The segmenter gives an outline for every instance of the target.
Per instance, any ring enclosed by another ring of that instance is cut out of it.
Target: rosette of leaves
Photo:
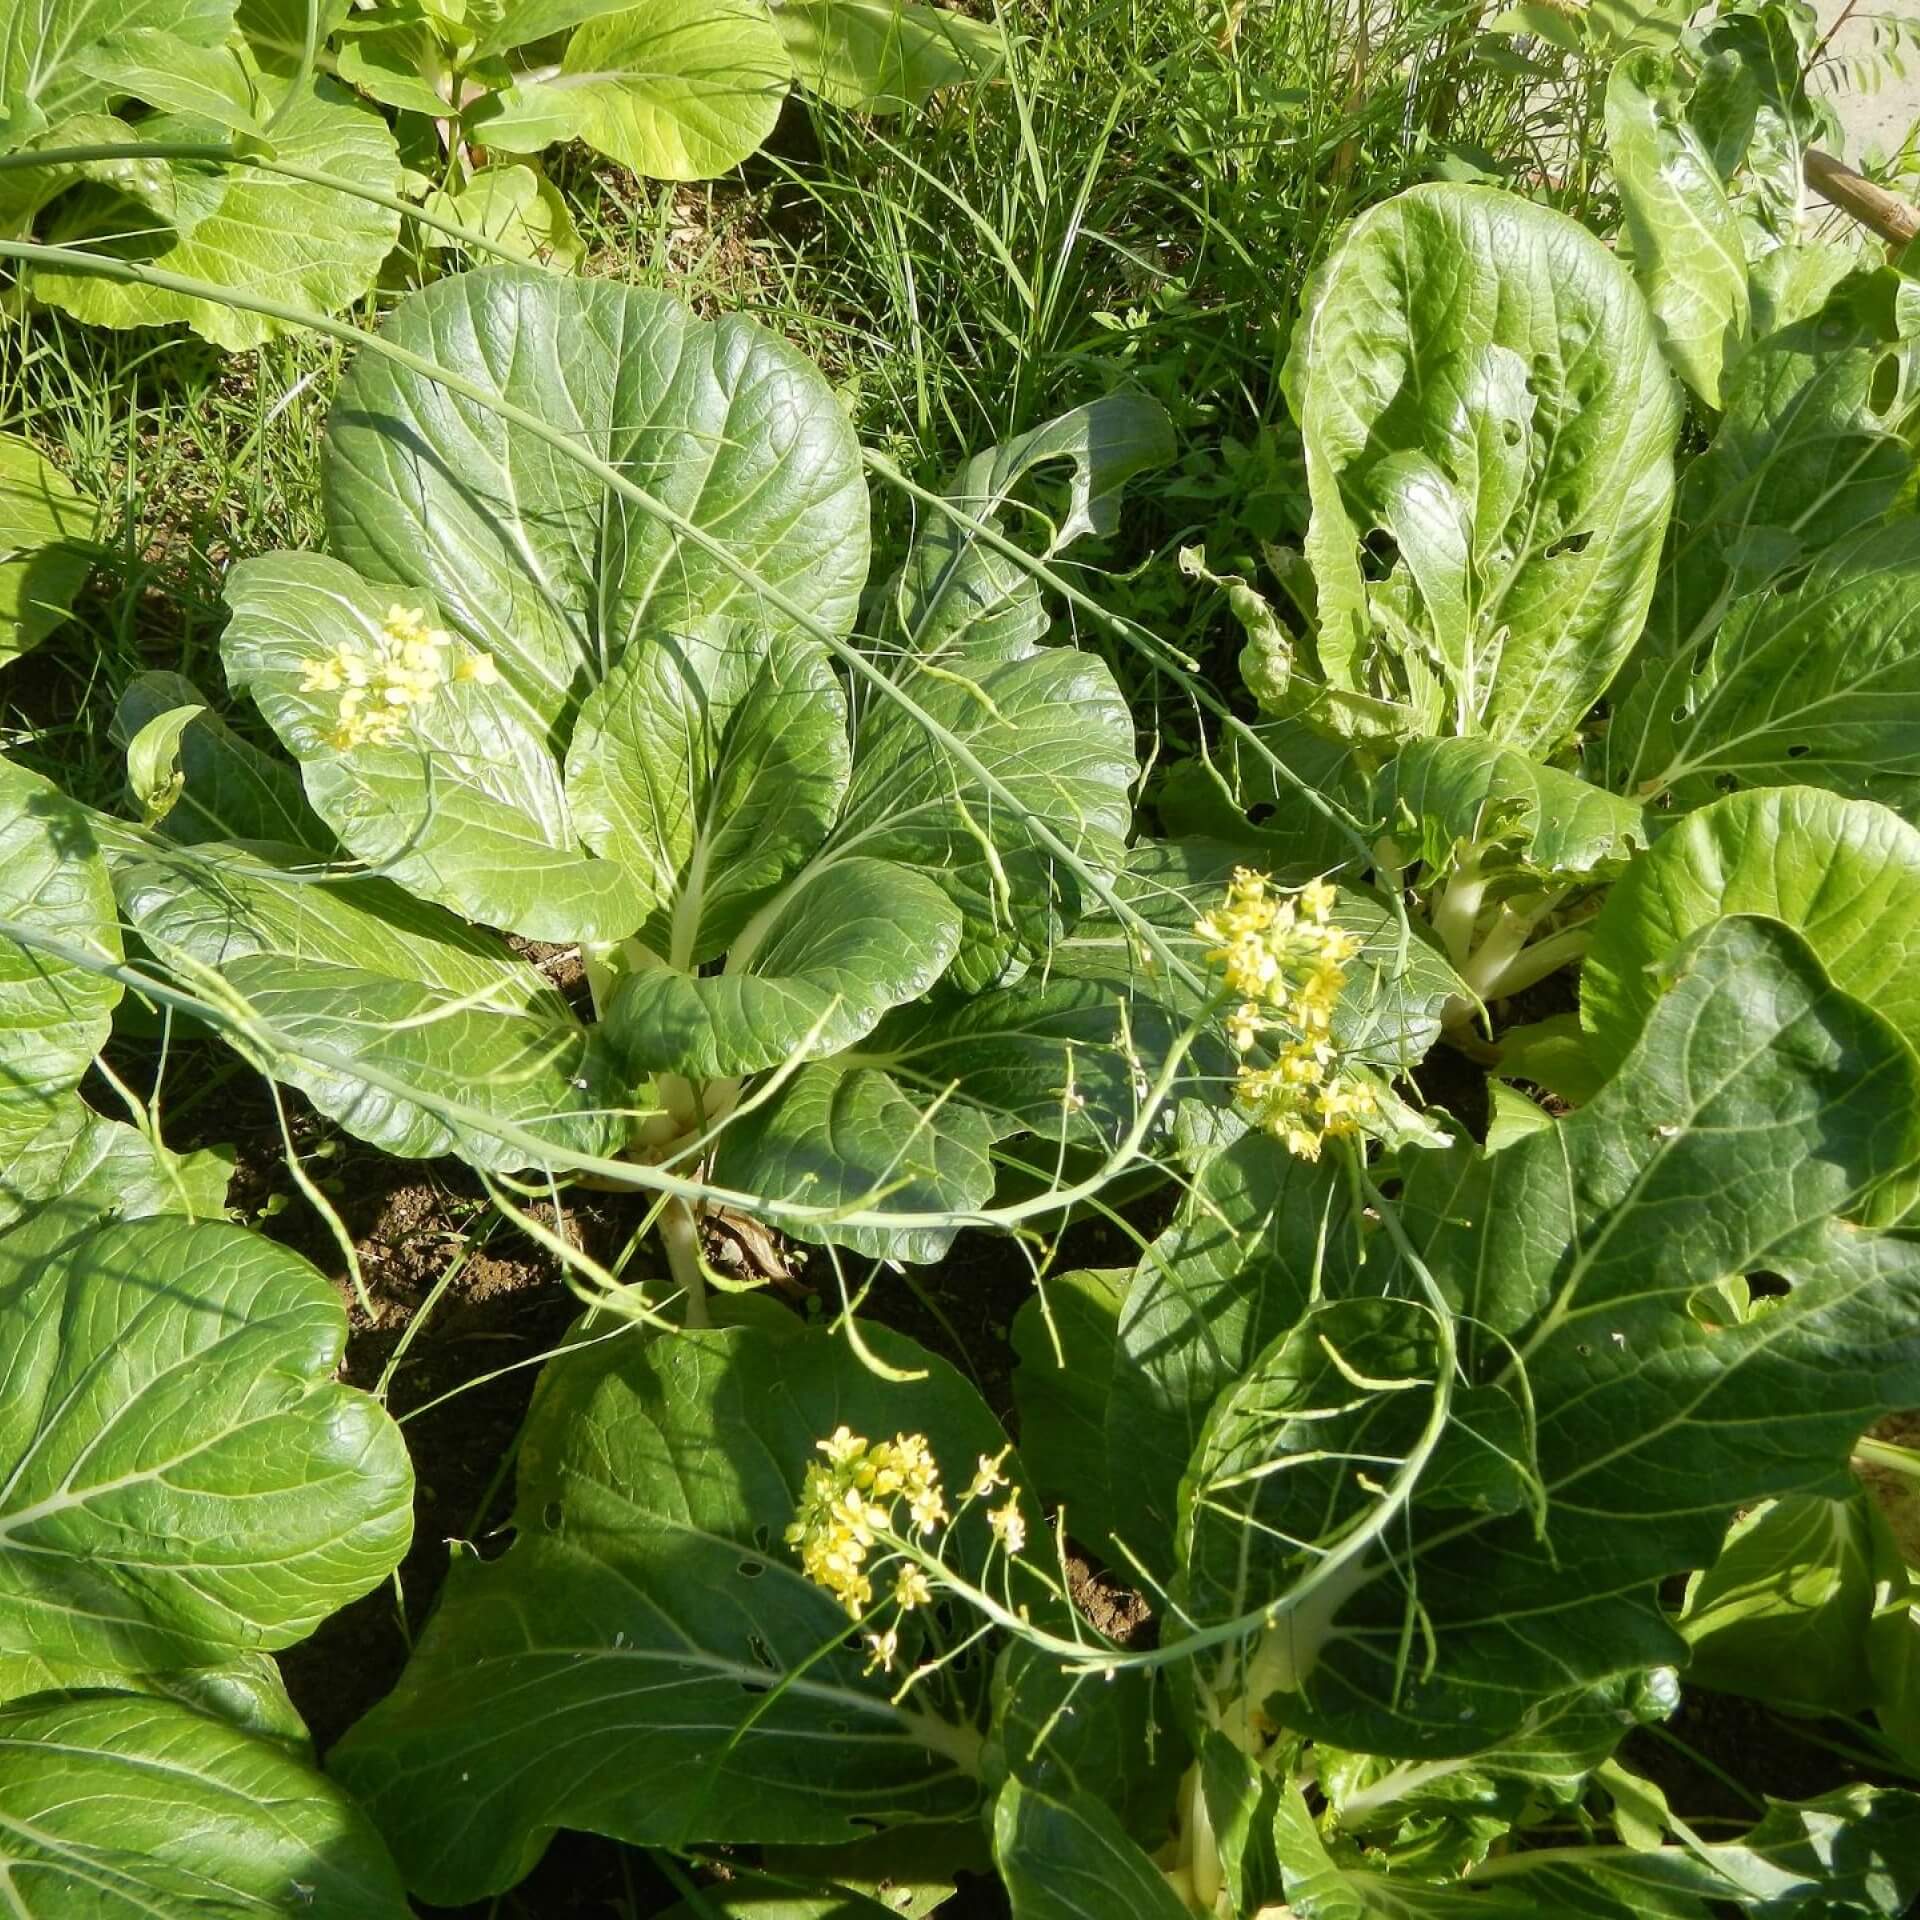
[[[1862,1226],[1910,1164],[1920,1130],[1920,1068],[1891,1019],[1834,985],[1807,941],[1772,917],[1708,922],[1662,979],[1617,1075],[1587,1106],[1534,1138],[1415,1155],[1394,1201],[1357,1191],[1337,1168],[1292,1162],[1258,1134],[1206,1133],[1189,1204],[1134,1268],[1066,1275],[1020,1317],[1015,1390],[1027,1470],[1093,1554],[1160,1595],[1161,1650],[1132,1664],[1184,1664],[1200,1710],[1177,1755],[1186,1779],[1144,1803],[1142,1779],[1106,1757],[1137,1746],[1054,1718],[1063,1699],[1095,1718],[1140,1675],[1066,1685],[1056,1658],[1013,1663],[997,1710],[1008,1725],[1051,1728],[1001,1791],[994,1841],[1018,1911],[1301,1913],[1789,1913],[1901,1914],[1920,1884],[1920,1798],[1895,1789],[1843,1789],[1801,1806],[1772,1805],[1748,1835],[1710,1846],[1614,1753],[1636,1723],[1665,1716],[1694,1677],[1784,1703],[1883,1709],[1894,1748],[1909,1736],[1911,1687],[1900,1679],[1906,1583],[1875,1627],[1859,1531],[1825,1524],[1854,1495],[1848,1460],[1862,1432],[1913,1395],[1920,1356],[1920,1271],[1910,1242]],[[1529,1834],[1581,1807],[1602,1832],[1555,1844]],[[1826,1645],[1814,1591],[1854,1639]],[[1683,1608],[1671,1576],[1696,1574]],[[1791,1596],[1774,1580],[1806,1567]]]
[[[326,447],[331,555],[275,555],[232,570],[224,661],[299,768],[245,748],[184,684],[148,678],[129,699],[123,733],[163,732],[172,770],[136,780],[166,801],[158,833],[115,854],[120,902],[148,945],[186,978],[238,997],[253,1052],[364,1138],[408,1155],[457,1150],[490,1167],[603,1159],[623,1149],[694,1168],[812,1236],[927,1259],[993,1191],[995,1141],[1022,1130],[1109,1151],[1132,1127],[1205,994],[1191,968],[1041,966],[1090,909],[1115,912],[1136,771],[1130,713],[1108,669],[1090,653],[1051,644],[1034,584],[970,543],[907,558],[887,635],[871,648],[850,639],[868,565],[868,504],[858,448],[831,391],[811,364],[749,321],[700,322],[668,297],[501,267],[448,280],[401,304],[382,339],[447,371],[452,388],[369,351],[342,383]],[[1037,464],[1068,474],[1062,541],[1103,519],[1126,476],[1159,455],[1166,427],[1150,404],[1116,399],[1065,419],[955,486],[985,514]],[[396,609],[446,637],[447,662],[487,659],[485,675],[449,671],[394,736],[349,740],[326,663],[376,651]],[[600,1018],[585,1026],[500,935],[584,950]],[[835,1214],[878,1209],[902,1224],[837,1225]]]

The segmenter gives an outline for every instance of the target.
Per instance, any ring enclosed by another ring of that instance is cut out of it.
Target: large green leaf
[[[668,1070],[703,1079],[760,1071],[792,1060],[833,1055],[869,1033],[889,1008],[916,1000],[930,990],[954,958],[960,939],[959,913],[942,889],[920,872],[886,861],[855,857],[820,863],[736,944],[723,973],[703,977],[671,967],[647,968],[625,979],[606,1009],[606,1030],[637,1073]]]
[[[234,0],[10,0],[0,16],[0,149],[17,143],[24,134],[106,106],[114,90],[89,70],[97,57],[113,51],[131,32],[159,28],[196,47],[218,47],[227,37],[233,24]]]
[[[1916,459],[1901,429],[1920,405],[1920,370],[1887,316],[1891,302],[1880,276],[1857,275],[1826,291],[1813,311],[1784,319],[1747,350],[1726,378],[1724,415],[1709,447],[1688,464],[1676,501],[1674,529],[1644,641],[1611,696],[1617,712],[1598,744],[1599,777],[1614,788],[1637,793],[1659,770],[1675,716],[1693,707],[1695,662],[1710,651],[1727,612],[1741,597],[1787,576],[1882,517],[1897,497]]]
[[[1294,1621],[1283,1719],[1359,1750],[1419,1757],[1466,1751],[1520,1724],[1539,1696],[1682,1659],[1685,1647],[1656,1602],[1661,1578],[1711,1561],[1734,1510],[1785,1493],[1843,1493],[1851,1442],[1874,1418],[1920,1393],[1920,1252],[1846,1223],[1876,1187],[1920,1152],[1920,1067],[1881,1017],[1833,986],[1799,937],[1772,922],[1734,917],[1703,934],[1615,1081],[1579,1112],[1490,1156],[1468,1148],[1419,1158],[1399,1202],[1409,1232],[1458,1317],[1460,1365],[1448,1438],[1392,1530],[1391,1555],[1359,1553]],[[1215,1412],[1189,1472],[1190,1610],[1202,1622],[1266,1605],[1302,1568],[1287,1539],[1326,1542],[1330,1516],[1370,1525],[1373,1509],[1341,1446],[1364,1452],[1366,1483],[1385,1485],[1432,1402],[1437,1349],[1416,1292],[1396,1309],[1369,1267],[1365,1286],[1314,1310],[1347,1312],[1396,1368],[1359,1369],[1339,1400],[1344,1428],[1282,1474],[1263,1438],[1333,1385],[1301,1340],[1284,1333]],[[1738,1323],[1693,1309],[1720,1283],[1766,1273],[1786,1286],[1769,1308]],[[1408,1674],[1403,1653],[1416,1599],[1425,1659]]]
[[[1649,301],[1669,356],[1690,387],[1710,406],[1720,406],[1722,371],[1741,347],[1749,318],[1748,266],[1739,224],[1711,155],[1683,108],[1675,64],[1670,55],[1644,50],[1617,63],[1605,93],[1607,142],[1632,247],[1635,273]]]
[[[85,545],[93,538],[98,508],[23,436],[0,433],[0,665],[29,650],[65,620],[91,565]]]
[[[148,262],[173,274],[302,309],[333,313],[367,293],[399,236],[399,213],[337,188],[298,181],[243,163],[218,168],[176,162],[173,173],[183,202],[193,203],[194,218],[175,233],[127,233],[126,202],[103,189],[89,188],[64,198],[46,236],[49,240]],[[36,268],[27,277],[33,296],[96,326],[137,327],[182,322],[220,346],[240,350],[289,331],[290,324],[207,298],[92,275]],[[328,78],[310,79],[273,127],[276,159],[329,173],[351,184],[393,194],[399,185],[399,162],[392,135],[380,115]],[[222,142],[226,132],[216,123],[181,115],[159,115],[141,122],[140,137],[157,142]]]
[[[1476,733],[1534,752],[1569,736],[1625,658],[1644,622],[1672,497],[1672,451],[1680,413],[1645,304],[1620,263],[1573,220],[1509,194],[1472,186],[1416,187],[1359,218],[1314,283],[1296,331],[1286,390],[1305,437],[1313,515],[1306,548],[1318,589],[1317,669],[1328,692],[1311,717],[1343,732]],[[1369,573],[1380,540],[1387,542],[1386,571]]]
[[[741,317],[702,322],[671,297],[606,281],[561,280],[533,269],[502,266],[451,277],[402,302],[384,324],[384,337],[552,424],[702,529],[737,564],[840,632],[851,628],[868,563],[868,510],[857,442],[830,388],[816,368],[779,338]],[[411,604],[428,596],[469,643],[492,654],[505,678],[550,724],[604,677],[636,634],[685,634],[715,615],[784,624],[732,570],[648,517],[524,427],[369,354],[351,366],[329,419],[327,507],[333,552],[386,592],[389,584]]]
[[[76,1085],[107,1035],[122,986],[102,972],[10,937],[5,923],[95,954],[104,965],[121,962],[122,949],[109,876],[86,811],[37,774],[0,759],[0,1166],[6,1163],[53,1119],[58,1096]]]
[[[244,1732],[175,1701],[107,1694],[63,1701],[43,1700],[0,1709],[0,1877],[17,1920],[276,1920],[405,1920],[410,1911],[400,1879],[371,1824],[338,1787],[276,1742]]]
[[[902,112],[921,107],[937,88],[987,77],[1005,57],[1000,31],[951,7],[918,4],[916,0],[774,0],[774,17],[800,85],[838,106],[872,112]]]
[[[963,1486],[977,1456],[1001,1447],[996,1424],[957,1373],[903,1339],[873,1328],[865,1338],[890,1365],[929,1369],[912,1385],[887,1384],[839,1338],[777,1323],[654,1340],[636,1331],[583,1343],[553,1362],[542,1379],[521,1452],[514,1546],[492,1563],[463,1552],[400,1686],[334,1750],[332,1768],[379,1822],[416,1891],[435,1904],[456,1904],[508,1888],[535,1862],[556,1827],[582,1827],[642,1845],[676,1847],[695,1841],[836,1843],[890,1823],[958,1816],[974,1804],[979,1675],[921,1688],[895,1706],[896,1680],[865,1675],[837,1602],[807,1581],[782,1538],[816,1442],[842,1424],[869,1438],[924,1432],[949,1478]],[[989,1530],[977,1508],[950,1537],[960,1565],[977,1564]]]
[[[918,868],[944,889],[964,916],[967,928],[954,978],[966,990],[977,990],[997,978],[1010,958],[1041,955],[1062,925],[1094,904],[1083,884],[1038,842],[1027,823],[1009,818],[994,796],[912,712],[875,692],[856,722],[853,779],[830,845],[841,855],[854,852]],[[920,710],[953,737],[1084,864],[1109,879],[1123,862],[1136,770],[1132,716],[1109,668],[1096,656],[1063,646],[1000,661],[951,655],[941,666],[907,671],[898,683]]]
[[[623,10],[598,12],[575,30],[552,78],[526,78],[486,101],[470,116],[474,134],[485,146],[527,153],[575,136],[642,176],[675,180],[700,179],[727,172],[755,151],[773,130],[793,76],[792,63],[764,0],[650,0]]]
[[[688,634],[660,633],[630,647],[583,705],[567,757],[567,794],[587,845],[631,870],[647,911],[637,937],[658,957],[686,970],[723,955],[749,921],[809,859],[824,840],[846,790],[850,763],[845,698],[823,648],[799,635],[722,625]]]
[[[1582,973],[1581,1019],[1602,1061],[1610,1067],[1625,1056],[1664,988],[1663,976],[1701,929],[1728,914],[1755,914],[1778,920],[1799,932],[1836,986],[1873,1007],[1920,1051],[1920,832],[1884,807],[1793,786],[1730,795],[1676,823],[1614,886],[1599,917]]]
[[[1731,786],[1815,785],[1909,809],[1920,799],[1920,518],[1909,514],[1829,547],[1797,585],[1746,595],[1687,653],[1663,662],[1637,685],[1621,720],[1624,769],[1636,796],[1670,795],[1679,806],[1699,805]]]
[[[157,1217],[95,1228],[44,1260],[8,1264],[0,1283],[0,1593],[13,1644],[51,1658],[162,1672],[297,1641],[340,1605],[375,1586],[399,1561],[411,1533],[412,1474],[398,1430],[371,1398],[336,1382],[347,1323],[334,1289],[301,1258],[237,1227]]]
[[[984,1206],[994,1186],[990,1151],[995,1128],[972,1106],[908,1092],[886,1072],[861,1064],[856,1055],[808,1063],[762,1102],[730,1122],[715,1154],[713,1177],[721,1185],[769,1200],[828,1211],[826,1220],[781,1220],[782,1228],[805,1240],[822,1241],[885,1257],[924,1263],[944,1256],[957,1230],[956,1224],[842,1225],[832,1213],[961,1214]]]
[[[606,1050],[537,971],[491,937],[379,877],[303,875],[269,849],[207,845],[188,856],[125,856],[114,862],[115,884],[129,919],[156,950],[213,970],[287,1046],[274,1069],[354,1134],[399,1155],[424,1158],[454,1151],[482,1166],[510,1169],[527,1165],[529,1152],[486,1134],[487,1119],[509,1122],[562,1150],[591,1154],[615,1152],[630,1129],[619,1113],[628,1100]],[[416,1101],[362,1077],[367,1066],[421,1095]],[[446,1095],[459,1102],[460,1116],[437,1110]],[[301,1057],[305,1045],[326,1058]]]
[[[229,681],[250,696],[303,771],[308,799],[345,847],[413,893],[479,920],[540,940],[617,939],[632,931],[644,911],[639,889],[624,865],[586,854],[539,716],[505,680],[462,679],[450,660],[444,682],[408,709],[408,728],[396,741],[341,744],[341,694],[311,687],[313,675],[342,650],[366,660],[381,657],[391,598],[340,562],[317,554],[282,554],[238,564],[229,574],[224,592],[233,615],[221,644]]]

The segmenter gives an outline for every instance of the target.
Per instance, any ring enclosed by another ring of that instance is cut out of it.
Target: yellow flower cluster
[[[499,677],[490,653],[462,650],[450,673],[448,662],[457,645],[447,630],[427,627],[423,609],[408,609],[391,605],[372,651],[345,641],[307,667],[300,690],[339,694],[337,722],[327,738],[342,751],[360,745],[391,745],[405,733],[411,709],[428,699],[451,679],[492,685]]]
[[[1339,1076],[1331,1036],[1332,1016],[1360,943],[1356,936],[1331,924],[1337,890],[1319,879],[1289,895],[1274,893],[1266,876],[1241,868],[1234,871],[1222,907],[1196,921],[1195,934],[1211,944],[1206,958],[1240,999],[1225,1018],[1227,1037],[1236,1054],[1247,1055],[1264,1033],[1287,1034],[1270,1067],[1241,1060],[1235,1094],[1259,1127],[1280,1139],[1294,1155],[1316,1161],[1326,1138],[1353,1133],[1378,1113],[1377,1095],[1368,1083]]]
[[[881,1533],[893,1530],[896,1508],[904,1501],[909,1527],[925,1536],[949,1520],[937,1465],[923,1435],[898,1435],[890,1442],[870,1443],[843,1426],[816,1446],[826,1460],[809,1463],[796,1519],[786,1528],[785,1540],[797,1549],[807,1576],[836,1596],[849,1614],[857,1620],[872,1601],[872,1587],[863,1563]],[[926,1603],[929,1588],[917,1569],[902,1568],[892,1596],[904,1610]]]

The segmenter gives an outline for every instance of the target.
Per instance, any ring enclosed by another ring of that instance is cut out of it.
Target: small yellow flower
[[[930,1604],[932,1597],[930,1585],[920,1568],[908,1565],[901,1568],[896,1578],[893,1598],[902,1611],[910,1611]]]
[[[865,1671],[869,1673],[879,1670],[890,1672],[898,1652],[899,1642],[897,1629],[890,1628],[883,1633],[869,1633],[863,1637],[872,1651]]]
[[[1011,1555],[1022,1551],[1026,1541],[1026,1526],[1016,1495],[1001,1507],[988,1512],[989,1525],[998,1543]]]
[[[863,1569],[867,1554],[879,1538],[894,1531],[896,1505],[905,1498],[912,1526],[927,1534],[948,1520],[936,1462],[924,1435],[896,1435],[893,1440],[872,1444],[843,1425],[815,1447],[826,1458],[808,1463],[795,1519],[785,1530],[786,1541],[798,1554],[807,1577],[833,1594],[855,1619],[872,1604],[871,1582]],[[901,1598],[902,1585],[896,1581],[895,1598]]]
[[[1010,1447],[995,1456],[979,1455],[976,1473],[965,1495],[970,1500],[987,1498],[997,1489],[1010,1485],[1001,1468]]]

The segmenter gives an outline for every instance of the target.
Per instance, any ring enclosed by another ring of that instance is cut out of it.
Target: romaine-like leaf
[[[370,1823],[337,1786],[275,1741],[250,1734],[172,1700],[99,1693],[69,1700],[39,1700],[0,1709],[0,1874],[19,1920],[193,1920],[304,1920],[319,1913],[345,1920],[405,1920],[410,1910],[395,1868]]]
[[[928,1095],[911,1096],[892,1077],[853,1056],[807,1063],[765,1100],[730,1122],[716,1149],[713,1176],[718,1184],[771,1201],[828,1210],[909,1214],[963,1213],[984,1206],[994,1187],[990,1152],[995,1130],[984,1115],[969,1105]],[[920,1264],[942,1257],[957,1231],[956,1225],[843,1225],[830,1218],[820,1221],[781,1220],[781,1227],[799,1238],[841,1245],[863,1252]]]
[[[333,1288],[299,1256],[233,1226],[157,1217],[96,1227],[47,1260],[8,1265],[0,1283],[0,1597],[16,1640],[45,1657],[159,1672],[214,1662],[231,1653],[292,1645],[340,1605],[375,1586],[399,1561],[411,1533],[412,1474],[398,1429],[371,1398],[336,1382],[347,1322]]]
[[[1673,57],[1645,50],[1622,59],[1614,68],[1606,92],[1607,144],[1632,245],[1634,269],[1659,326],[1668,355],[1686,382],[1709,406],[1720,406],[1722,371],[1742,346],[1749,316],[1748,265],[1739,224],[1711,155],[1683,107]]]
[[[727,172],[755,151],[772,132],[792,79],[792,64],[764,0],[646,0],[646,4],[595,13],[574,31],[552,78],[529,77],[483,102],[468,118],[474,137],[486,147],[527,153],[576,137],[642,176],[675,180],[702,179]]]
[[[878,113],[895,113],[920,108],[936,89],[990,76],[1005,56],[1000,31],[951,7],[918,4],[916,0],[774,0],[773,15],[800,85],[836,106]]]
[[[831,389],[815,367],[777,337],[740,316],[702,322],[671,297],[606,281],[568,281],[527,268],[499,266],[448,278],[401,303],[383,325],[384,336],[579,439],[718,543],[732,558],[838,632],[851,628],[868,565],[868,508],[857,443]],[[780,628],[783,619],[721,562],[628,503],[524,426],[369,354],[351,366],[329,419],[327,504],[332,551],[377,587],[414,605],[427,596],[466,641],[492,655],[504,677],[551,726],[604,677],[636,635],[686,634],[719,614]]]
[[[840,1338],[772,1325],[651,1339],[636,1331],[584,1343],[558,1357],[543,1376],[522,1450],[513,1547],[492,1563],[463,1552],[399,1688],[348,1734],[331,1758],[334,1771],[380,1824],[415,1890],[434,1904],[456,1904],[507,1888],[532,1866],[557,1826],[582,1827],[640,1844],[676,1847],[702,1839],[833,1844],[889,1823],[964,1815],[976,1799],[978,1676],[891,1703],[898,1682],[864,1672],[861,1652],[838,1645],[850,1622],[780,1541],[817,1442],[843,1424],[870,1438],[921,1431],[956,1485],[1003,1443],[975,1392],[946,1364],[878,1328],[864,1336],[888,1364],[929,1370],[911,1386],[882,1382]],[[952,1536],[960,1565],[978,1565],[989,1530],[977,1508]]]
[[[1599,917],[1582,971],[1581,1018],[1601,1062],[1609,1069],[1624,1058],[1664,988],[1664,975],[1701,929],[1727,914],[1760,914],[1796,929],[1837,987],[1876,1009],[1910,1044],[1920,1051],[1920,832],[1884,807],[1807,788],[1787,787],[1731,795],[1679,821],[1615,884]]]
[[[639,890],[623,865],[586,855],[540,721],[509,683],[461,677],[471,658],[446,661],[443,682],[408,708],[408,728],[396,741],[343,742],[341,692],[321,690],[315,680],[340,651],[375,660],[389,647],[382,627],[393,601],[341,562],[319,555],[283,554],[241,563],[229,573],[224,593],[233,614],[221,646],[230,684],[248,693],[302,768],[308,799],[349,850],[418,896],[536,940],[617,939],[632,931],[644,910]]]
[[[1748,786],[1814,785],[1910,809],[1920,800],[1920,518],[1905,515],[1829,547],[1800,582],[1783,591],[1757,591],[1738,602],[1695,646],[1647,674],[1622,717],[1624,764],[1636,798],[1668,794],[1681,806],[1701,805],[1732,783]]]
[[[562,1150],[591,1154],[615,1152],[630,1129],[621,1111],[630,1099],[603,1046],[532,966],[508,953],[501,942],[377,876],[320,877],[293,871],[269,848],[238,849],[210,843],[189,857],[121,856],[114,861],[115,884],[130,921],[162,955],[178,954],[217,973],[290,1048],[307,1045],[328,1057],[324,1062],[288,1050],[275,1070],[356,1135],[399,1155],[429,1157],[452,1151],[482,1166],[511,1170],[528,1164],[529,1151],[486,1134],[487,1118],[509,1122]],[[363,1066],[422,1094],[418,1102],[362,1077]],[[448,1117],[436,1096],[452,1097],[463,1113]]]
[[[176,162],[173,170],[179,193],[198,202],[193,220],[156,251],[151,233],[129,235],[124,202],[103,189],[86,188],[63,199],[46,235],[52,241],[143,260],[168,272],[298,308],[333,313],[367,293],[399,235],[397,212],[333,187],[299,181],[242,163],[207,170]],[[217,345],[242,350],[289,331],[289,324],[209,298],[39,266],[26,276],[34,297],[95,325],[125,328],[183,322]],[[328,78],[310,79],[273,127],[275,157],[390,194],[398,188],[399,167],[393,138],[381,116]],[[224,129],[202,118],[168,114],[142,121],[139,134],[146,140],[220,143]],[[262,115],[276,113],[279,101],[269,96]]]
[[[1513,1504],[1473,1504],[1456,1473],[1394,1521],[1392,1554],[1358,1555],[1295,1623],[1284,1720],[1365,1752],[1422,1756],[1464,1752],[1518,1725],[1541,1695],[1682,1659],[1685,1647],[1655,1602],[1663,1576],[1710,1562],[1735,1509],[1789,1493],[1842,1493],[1851,1442],[1879,1414],[1920,1394],[1920,1359],[1902,1332],[1920,1308],[1920,1253],[1844,1222],[1920,1149],[1920,1066],[1882,1018],[1833,986],[1799,937],[1775,923],[1734,917],[1703,934],[1618,1077],[1585,1109],[1492,1155],[1464,1149],[1419,1158],[1399,1204],[1427,1266],[1459,1316],[1459,1407],[1508,1463]],[[1258,1431],[1242,1417],[1217,1413],[1194,1458],[1188,1494],[1197,1619],[1231,1617],[1282,1592],[1300,1563],[1286,1539],[1324,1540],[1331,1511],[1363,1526],[1371,1515],[1348,1464],[1318,1454],[1289,1473],[1258,1472]],[[1422,1315],[1412,1299],[1380,1328],[1409,1348],[1405,1366],[1349,1385],[1349,1428],[1368,1457],[1367,1480],[1384,1486],[1440,1376],[1420,1356]],[[1718,1282],[1760,1274],[1778,1275],[1786,1291],[1744,1322],[1692,1309]],[[1415,1592],[1427,1654],[1417,1675],[1406,1672],[1403,1649]],[[1285,1380],[1254,1369],[1236,1397],[1286,1401]],[[1392,1304],[1372,1278],[1345,1306],[1385,1314]],[[1283,1337],[1261,1364],[1297,1369],[1306,1349]]]
[[[1336,732],[1475,733],[1538,754],[1570,736],[1640,635],[1671,504],[1678,405],[1645,304],[1624,269],[1599,241],[1566,217],[1505,192],[1450,184],[1416,187],[1359,218],[1314,283],[1297,327],[1285,384],[1305,437],[1312,516],[1306,551],[1318,589],[1317,661],[1325,696],[1310,717]],[[1384,572],[1369,572],[1380,540],[1388,543]]]
[[[99,970],[18,941],[8,928],[44,935],[96,955],[103,964],[118,964],[123,957],[110,880],[87,811],[33,772],[0,759],[0,1167],[52,1121],[59,1096],[76,1085],[108,1033],[122,985]]]
[[[1567,771],[1546,765],[1517,750],[1477,739],[1446,738],[1412,742],[1398,753],[1373,784],[1374,807],[1389,833],[1437,872],[1448,869],[1461,847],[1498,848],[1528,877],[1598,876],[1623,867],[1636,846],[1646,846],[1649,836],[1638,806]]]
[[[0,665],[30,650],[65,620],[90,567],[86,546],[94,535],[97,505],[85,496],[23,436],[0,433]]]

